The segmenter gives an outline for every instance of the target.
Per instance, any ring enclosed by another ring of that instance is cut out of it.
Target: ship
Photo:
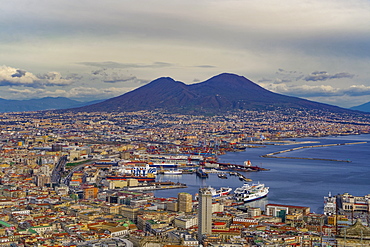
[[[259,183],[255,184],[251,184],[245,183],[242,187],[236,188],[234,191],[234,197],[236,201],[249,202],[253,201],[258,200],[267,196],[269,192],[269,187],[265,187],[265,185]]]
[[[208,178],[208,174],[207,173],[202,170],[204,169],[200,169],[200,168],[196,170],[196,175],[201,178]]]
[[[212,198],[217,198],[222,196],[226,196],[230,194],[232,192],[232,188],[228,187],[222,187],[218,190],[216,190],[216,189],[212,187],[208,187],[208,189],[212,194]]]
[[[182,171],[180,170],[166,170],[162,173],[165,175],[182,175]]]
[[[228,178],[226,174],[222,173],[217,175],[219,176],[218,177],[222,179],[227,179]]]
[[[109,175],[105,178],[108,180],[122,180],[135,179],[139,181],[140,182],[155,182],[155,174],[157,173],[156,168],[149,167],[148,163],[144,166],[124,167],[121,168],[117,174],[111,175]]]
[[[337,200],[336,196],[332,196],[330,192],[329,191],[329,195],[325,197],[324,198],[324,214],[328,216],[337,214]]]

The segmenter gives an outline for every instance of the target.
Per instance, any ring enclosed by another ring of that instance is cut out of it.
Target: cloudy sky
[[[110,0],[99,1],[93,0],[13,0],[2,2],[0,13],[0,98],[11,99],[26,99],[50,96],[62,96],[85,101],[113,97],[131,90],[159,77],[168,76],[188,84],[205,80],[215,75],[225,72],[241,75],[272,91],[345,107],[350,107],[370,101],[370,0],[304,0],[300,1],[252,0]]]

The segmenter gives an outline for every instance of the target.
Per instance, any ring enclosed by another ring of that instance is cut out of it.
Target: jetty
[[[316,160],[328,161],[345,162],[352,162],[349,160],[329,159],[323,158],[313,158],[297,157],[277,156],[276,155],[289,152],[295,151],[306,148],[312,148],[325,147],[336,146],[351,145],[364,144],[368,142],[354,142],[352,143],[344,143],[328,144],[318,145],[304,146],[288,149],[263,155],[261,157],[269,158],[273,158],[292,159],[297,159]]]

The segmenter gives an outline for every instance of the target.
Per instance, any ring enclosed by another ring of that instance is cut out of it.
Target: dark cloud
[[[111,77],[111,79],[107,79],[103,81],[106,83],[112,83],[123,82],[134,81],[138,79],[134,76],[125,78],[115,77]]]
[[[82,62],[78,64],[80,64],[88,66],[99,67],[99,68],[108,69],[121,68],[125,69],[132,68],[160,68],[173,66],[174,65],[170,63],[160,62],[155,62],[151,64],[147,64],[129,63],[119,63],[110,61],[107,61],[103,62]]]
[[[324,71],[316,71],[314,72],[313,72],[309,75],[305,77],[304,78],[305,81],[324,81],[334,79],[348,78],[352,78],[356,75],[344,72],[333,74],[335,75],[330,75],[328,72]]]
[[[18,69],[17,68],[16,73],[15,73],[10,76],[15,77],[20,77],[25,76],[26,72],[25,70]]]
[[[193,67],[204,68],[216,68],[216,66],[208,65],[198,65]]]

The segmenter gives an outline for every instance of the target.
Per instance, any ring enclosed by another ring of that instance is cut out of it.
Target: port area
[[[130,191],[140,191],[161,190],[170,189],[187,188],[187,186],[186,184],[177,182],[177,183],[169,181],[165,181],[167,182],[152,182],[148,184],[145,184],[137,186],[127,187],[126,189]]]
[[[368,142],[354,142],[352,143],[342,143],[330,144],[320,145],[304,146],[288,149],[263,155],[261,157],[269,158],[273,158],[292,159],[299,159],[314,160],[331,161],[342,162],[346,162],[350,163],[352,161],[348,160],[330,159],[321,158],[299,157],[298,157],[276,156],[276,155],[289,152],[295,151],[306,148],[312,148],[327,147],[334,146],[351,145],[364,144]]]

